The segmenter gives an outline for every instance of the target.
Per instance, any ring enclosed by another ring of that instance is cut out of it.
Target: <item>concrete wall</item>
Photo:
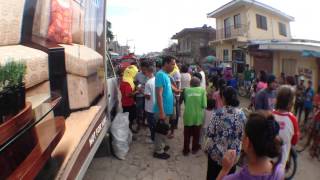
[[[265,40],[270,39],[285,40],[289,40],[291,37],[290,25],[288,21],[284,20],[277,16],[262,10],[258,9],[254,7],[249,7],[247,11],[247,15],[249,27],[248,32],[248,39],[251,40]],[[256,14],[262,15],[266,17],[267,19],[267,30],[261,29],[257,27]],[[286,25],[287,35],[288,36],[284,36],[280,35],[279,30],[279,22],[280,22]]]

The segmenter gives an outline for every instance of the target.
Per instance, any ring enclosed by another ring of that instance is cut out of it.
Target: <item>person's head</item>
[[[278,135],[280,129],[279,125],[275,120],[273,115],[269,112],[264,112],[260,111],[262,112],[251,113],[246,124],[245,129],[245,134],[242,141],[242,145],[244,152],[248,155],[252,157],[256,157],[257,159],[266,157],[273,158],[279,157],[281,153],[281,140]]]
[[[260,71],[259,81],[266,83],[267,83],[267,75],[265,71]]]
[[[196,66],[197,72],[203,71],[202,70],[202,68],[201,64],[197,64]]]
[[[271,90],[275,90],[277,88],[278,84],[276,80],[276,77],[273,75],[269,75],[267,78],[268,89]]]
[[[285,73],[283,71],[281,74],[281,78],[285,78]]]
[[[222,97],[223,101],[226,106],[238,107],[240,103],[238,99],[236,90],[233,87],[229,86],[227,87],[223,90]]]
[[[176,64],[175,59],[173,56],[165,55],[166,56],[162,56],[162,69],[168,73],[171,73],[173,71]]]
[[[212,99],[208,98],[207,101],[207,110],[211,111],[211,110],[215,109],[215,105],[216,103],[214,99]]]
[[[202,80],[202,76],[199,72],[195,72],[194,74],[193,72],[193,76],[198,78],[199,80],[200,78],[200,82]]]
[[[287,85],[283,85],[282,87],[281,85],[277,93],[276,106],[275,108],[278,110],[281,110],[290,111],[290,110],[293,105],[294,93],[291,87]]]
[[[218,83],[219,79],[218,75],[213,75],[210,80],[210,81],[215,88],[218,88]]]
[[[287,76],[286,79],[286,84],[293,86],[295,85],[295,78],[292,76]]]
[[[123,72],[123,76],[121,76],[125,79],[129,79],[133,81],[133,80],[138,72],[138,70],[136,66],[135,65],[132,65],[128,66]]]
[[[146,77],[151,78],[153,75],[154,71],[154,67],[149,63],[145,66],[145,73],[144,73]]]
[[[199,87],[200,85],[201,80],[198,78],[194,76],[191,78],[190,85],[192,87]]]
[[[146,75],[146,68],[147,68],[149,63],[146,61],[142,61],[140,64],[140,69],[143,74]]]
[[[305,81],[303,76],[300,76],[299,81],[300,79],[300,85],[304,85],[304,83]]]
[[[188,73],[189,67],[188,69],[188,65],[183,64],[181,67],[181,73]]]
[[[310,80],[308,80],[308,86],[306,87],[311,88],[312,88],[312,81]]]

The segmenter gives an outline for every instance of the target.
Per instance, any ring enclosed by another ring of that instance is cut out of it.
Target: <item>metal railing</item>
[[[234,25],[223,28],[217,29],[216,32],[216,40],[221,40],[230,38],[234,38],[240,36],[246,36],[248,30],[248,26],[243,24],[239,24],[234,26]]]

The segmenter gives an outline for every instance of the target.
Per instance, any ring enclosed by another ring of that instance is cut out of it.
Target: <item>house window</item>
[[[229,59],[229,53],[228,49],[224,49],[223,52],[223,59],[224,61],[228,61]]]
[[[225,19],[224,22],[224,32],[225,38],[230,38],[231,36],[231,31],[232,21],[232,17],[229,17]]]
[[[284,23],[280,23],[279,21],[279,34],[285,36],[287,36],[286,25]]]
[[[257,14],[256,15],[257,27],[261,29],[267,30],[267,18],[264,16]]]
[[[240,14],[238,14],[234,16],[234,27],[235,29],[240,28],[241,28],[241,19]]]

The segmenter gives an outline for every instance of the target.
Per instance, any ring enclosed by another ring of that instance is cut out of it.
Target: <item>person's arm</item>
[[[207,97],[206,90],[204,90],[202,98],[202,107],[204,110],[207,106]]]
[[[159,108],[159,111],[160,119],[163,120],[165,119],[165,115],[163,105],[163,100],[162,95],[163,91],[163,87],[156,87],[156,92],[157,104]]]
[[[234,164],[236,161],[236,151],[234,150],[229,150],[224,154],[222,162],[222,168],[219,173],[218,178],[217,176],[216,180],[221,180],[226,176],[227,176],[229,172],[232,168]]]
[[[182,92],[180,89],[178,89],[175,83],[171,83],[171,87],[174,93],[178,94]]]
[[[290,115],[290,119],[292,124],[293,124],[294,129],[294,133],[292,137],[291,142],[292,145],[296,145],[299,139],[300,133],[299,125],[298,122],[297,118],[293,115]]]
[[[185,98],[184,97],[185,90],[183,90],[181,94],[180,98],[179,102],[180,100],[180,106],[182,104]]]
[[[136,90],[134,91],[133,91],[128,95],[132,97],[133,97],[139,92]]]
[[[218,180],[223,180],[224,177],[227,176],[230,170],[229,170],[222,168],[219,173],[217,178],[215,179]]]

